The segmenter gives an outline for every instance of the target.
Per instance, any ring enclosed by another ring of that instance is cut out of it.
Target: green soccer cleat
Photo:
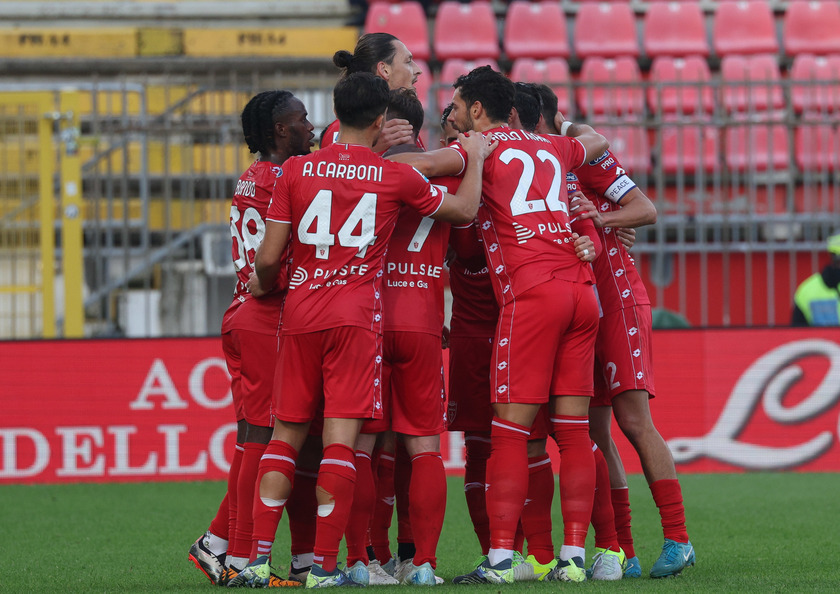
[[[525,560],[525,563],[529,564],[533,568],[534,578],[538,581],[544,581],[549,573],[557,566],[557,559],[552,559],[548,564],[540,564],[533,555],[529,555]]]
[[[285,580],[273,573],[269,563],[269,558],[266,554],[257,558],[254,562],[250,563],[240,572],[227,583],[227,587],[239,587],[248,586],[254,588],[300,587],[302,583],[292,580]]]
[[[591,577],[587,570],[587,576],[594,580],[605,581],[616,581],[622,579],[626,562],[626,556],[622,550],[616,552],[608,549],[596,548],[596,552],[593,558],[593,563],[591,569]]]
[[[660,578],[671,577],[679,575],[685,567],[695,565],[695,553],[690,541],[686,543],[679,543],[670,539],[665,539],[661,553],[659,557],[652,567],[650,573],[650,578]]]
[[[641,568],[640,562],[637,556],[633,557],[628,559],[627,560],[624,573],[624,578],[640,578],[642,573]]]
[[[580,557],[573,557],[569,560],[565,560],[557,559],[557,564],[551,572],[546,578],[547,581],[582,582],[586,581],[586,574],[584,566],[584,560]]]
[[[362,587],[362,585],[354,581],[346,574],[337,567],[333,571],[328,573],[319,564],[313,564],[306,580],[306,588],[320,588],[344,586],[357,587]]]
[[[489,565],[489,560],[485,559],[471,573],[454,578],[453,582],[456,584],[504,584],[514,583],[515,579],[513,563],[513,559],[507,559],[494,566]]]

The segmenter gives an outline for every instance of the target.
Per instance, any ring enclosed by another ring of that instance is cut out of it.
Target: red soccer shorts
[[[445,431],[445,418],[446,396],[444,389],[441,337],[426,333],[403,331],[387,331],[384,336],[383,359],[383,388],[391,394],[383,398],[385,402],[385,417],[390,417],[390,424],[387,419],[367,422],[362,430],[366,433],[373,433],[391,429],[399,433],[417,436],[437,435]]]
[[[594,364],[594,348],[598,325],[598,306],[592,285],[551,279],[526,291],[502,307],[497,327],[491,371],[492,401],[498,403],[547,403],[550,395],[593,396],[593,377],[588,371]]]
[[[228,369],[231,376],[231,387],[237,422],[243,418],[252,425],[267,427],[272,425],[271,407],[274,378],[278,352],[279,336],[235,329],[222,335],[222,344]]]
[[[591,406],[610,406],[613,398],[623,392],[630,390],[646,390],[652,398],[655,391],[652,361],[651,318],[651,309],[649,305],[638,305],[606,314],[601,320],[596,342],[595,393]]]
[[[276,417],[287,422],[307,422],[315,418],[319,405],[323,403],[323,418],[353,418],[364,419],[381,417],[381,383],[382,337],[373,331],[353,326],[343,326],[311,333],[284,335],[281,345],[274,385],[273,413]]]
[[[447,411],[448,431],[490,432],[493,411],[490,399],[491,392],[490,381],[490,367],[493,351],[493,337],[480,337],[451,335],[449,346],[449,402]]]

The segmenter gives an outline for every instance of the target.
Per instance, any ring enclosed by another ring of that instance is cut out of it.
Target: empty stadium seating
[[[476,0],[468,4],[464,4],[451,0],[446,0],[440,4],[435,18],[434,35],[434,49],[436,57],[441,61],[457,58],[468,60],[482,58],[498,59],[500,52],[496,18],[490,3],[482,0]]]
[[[797,114],[808,111],[823,112],[833,112],[840,111],[840,55],[835,55],[823,57],[810,54],[800,54],[794,59],[790,73],[792,103]]]
[[[717,129],[710,125],[703,126],[693,125],[684,126],[680,125],[665,125],[662,129],[662,146],[661,159],[663,170],[666,174],[675,174],[680,171],[690,175],[694,174],[701,170],[709,174],[719,168],[718,157],[720,153],[720,137]]]
[[[425,13],[420,3],[412,0],[397,3],[377,2],[370,6],[366,17],[365,31],[369,33],[384,32],[394,35],[402,41],[412,53],[415,59],[428,60],[430,56],[430,48]]]
[[[830,125],[819,123],[810,123],[798,126],[795,131],[795,149],[794,153],[797,167],[805,171],[835,171],[839,168],[838,159],[840,159],[840,133]]]
[[[645,129],[635,124],[609,123],[611,124],[596,124],[595,128],[610,141],[610,149],[618,158],[622,167],[632,174],[640,175],[649,173],[651,169],[650,150],[647,133]]]
[[[582,114],[589,116],[610,116],[643,113],[643,94],[640,86],[641,78],[639,67],[635,58],[625,56],[612,59],[597,57],[591,57],[584,61],[581,72],[577,94],[578,105]]]
[[[721,62],[721,79],[724,85],[723,94],[723,102],[726,109],[731,112],[743,112],[760,113],[784,107],[784,98],[780,84],[781,77],[776,55],[763,54],[752,56],[740,56],[734,55],[726,56]]]
[[[439,111],[451,101],[453,90],[452,85],[459,76],[466,74],[475,68],[485,65],[489,65],[495,70],[499,70],[498,64],[495,59],[488,58],[473,60],[464,60],[456,58],[446,61],[441,68],[437,81],[439,88],[437,95]]]
[[[657,57],[651,67],[648,92],[648,105],[653,113],[671,114],[676,113],[682,114],[709,113],[714,112],[714,96],[710,86],[711,74],[706,60],[698,56],[690,56],[686,58]]]
[[[789,141],[788,129],[780,125],[758,124],[746,121],[733,124],[726,128],[726,163],[730,170],[740,172],[766,172],[772,170],[780,171],[788,169]]]
[[[799,1],[789,2],[785,14],[783,40],[785,53],[791,57],[803,53],[821,54],[840,53],[840,5],[836,2],[826,0],[821,2],[817,1]]]
[[[517,0],[510,4],[505,19],[503,45],[508,58],[512,60],[519,58],[541,58],[568,57],[569,51],[565,16],[557,0],[549,0],[542,2],[529,2]]]
[[[604,57],[631,56],[635,57],[639,55],[639,51],[634,14],[628,3],[614,3],[584,4],[580,6],[575,22],[575,33],[574,46],[577,57],[582,59],[595,56]]]
[[[768,3],[763,0],[738,1],[728,0],[720,3],[714,15],[713,30],[713,45],[715,53],[719,56],[738,54],[776,53],[778,49],[778,41],[772,12]]]
[[[699,4],[692,2],[686,2],[680,3],[671,2],[667,3],[654,3],[649,6],[644,21],[644,29],[643,44],[647,57],[668,56],[684,56],[695,55],[706,56],[709,52],[703,16]]]
[[[552,58],[545,60],[536,60],[529,58],[520,58],[513,63],[510,78],[515,81],[541,83],[548,84],[558,97],[558,110],[567,117],[573,117],[575,113],[573,99],[571,93],[569,68],[567,62],[562,58]]]

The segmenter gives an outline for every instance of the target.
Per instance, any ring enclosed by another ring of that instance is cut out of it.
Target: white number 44
[[[373,193],[365,193],[335,235],[330,232],[332,211],[332,190],[320,190],[314,198],[302,216],[297,232],[297,237],[301,244],[315,245],[315,254],[317,259],[328,259],[330,247],[335,245],[336,236],[341,247],[354,247],[358,249],[357,257],[364,257],[368,246],[373,244],[376,239],[375,230],[377,195]]]

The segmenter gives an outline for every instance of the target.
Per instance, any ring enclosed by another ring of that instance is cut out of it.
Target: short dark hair
[[[523,129],[530,132],[534,132],[539,122],[540,112],[540,103],[539,96],[535,94],[532,83],[515,82],[515,89],[514,106],[516,109]]]
[[[440,123],[441,129],[445,129],[448,123],[448,119],[454,107],[453,103],[449,103],[443,110],[441,117]]]
[[[251,153],[259,153],[265,156],[272,148],[276,149],[274,138],[274,125],[290,108],[294,96],[291,92],[283,90],[274,90],[259,93],[250,99],[241,113],[241,121],[244,138]]]
[[[408,88],[395,89],[390,91],[390,98],[386,115],[386,119],[390,119],[401,118],[406,120],[411,124],[416,138],[419,134],[423,126],[425,116],[423,107],[414,89]]]
[[[334,89],[333,97],[336,116],[341,124],[358,129],[363,129],[369,126],[381,115],[386,111],[389,103],[389,90],[387,82],[383,79],[369,72],[356,72],[340,79]]]
[[[515,89],[513,82],[502,74],[493,70],[490,66],[481,66],[464,75],[460,76],[452,86],[459,90],[460,96],[466,103],[468,108],[477,101],[481,103],[489,118],[494,121],[507,122],[514,103]]]
[[[558,111],[558,98],[552,89],[547,84],[534,84],[533,88],[540,98],[541,106],[541,112],[547,125],[553,126],[554,119]]]
[[[391,65],[396,52],[395,41],[400,41],[393,35],[381,32],[364,34],[359,39],[353,53],[343,50],[336,51],[332,60],[336,66],[343,69],[342,77],[357,72],[368,72],[375,73],[377,64],[381,61]]]

